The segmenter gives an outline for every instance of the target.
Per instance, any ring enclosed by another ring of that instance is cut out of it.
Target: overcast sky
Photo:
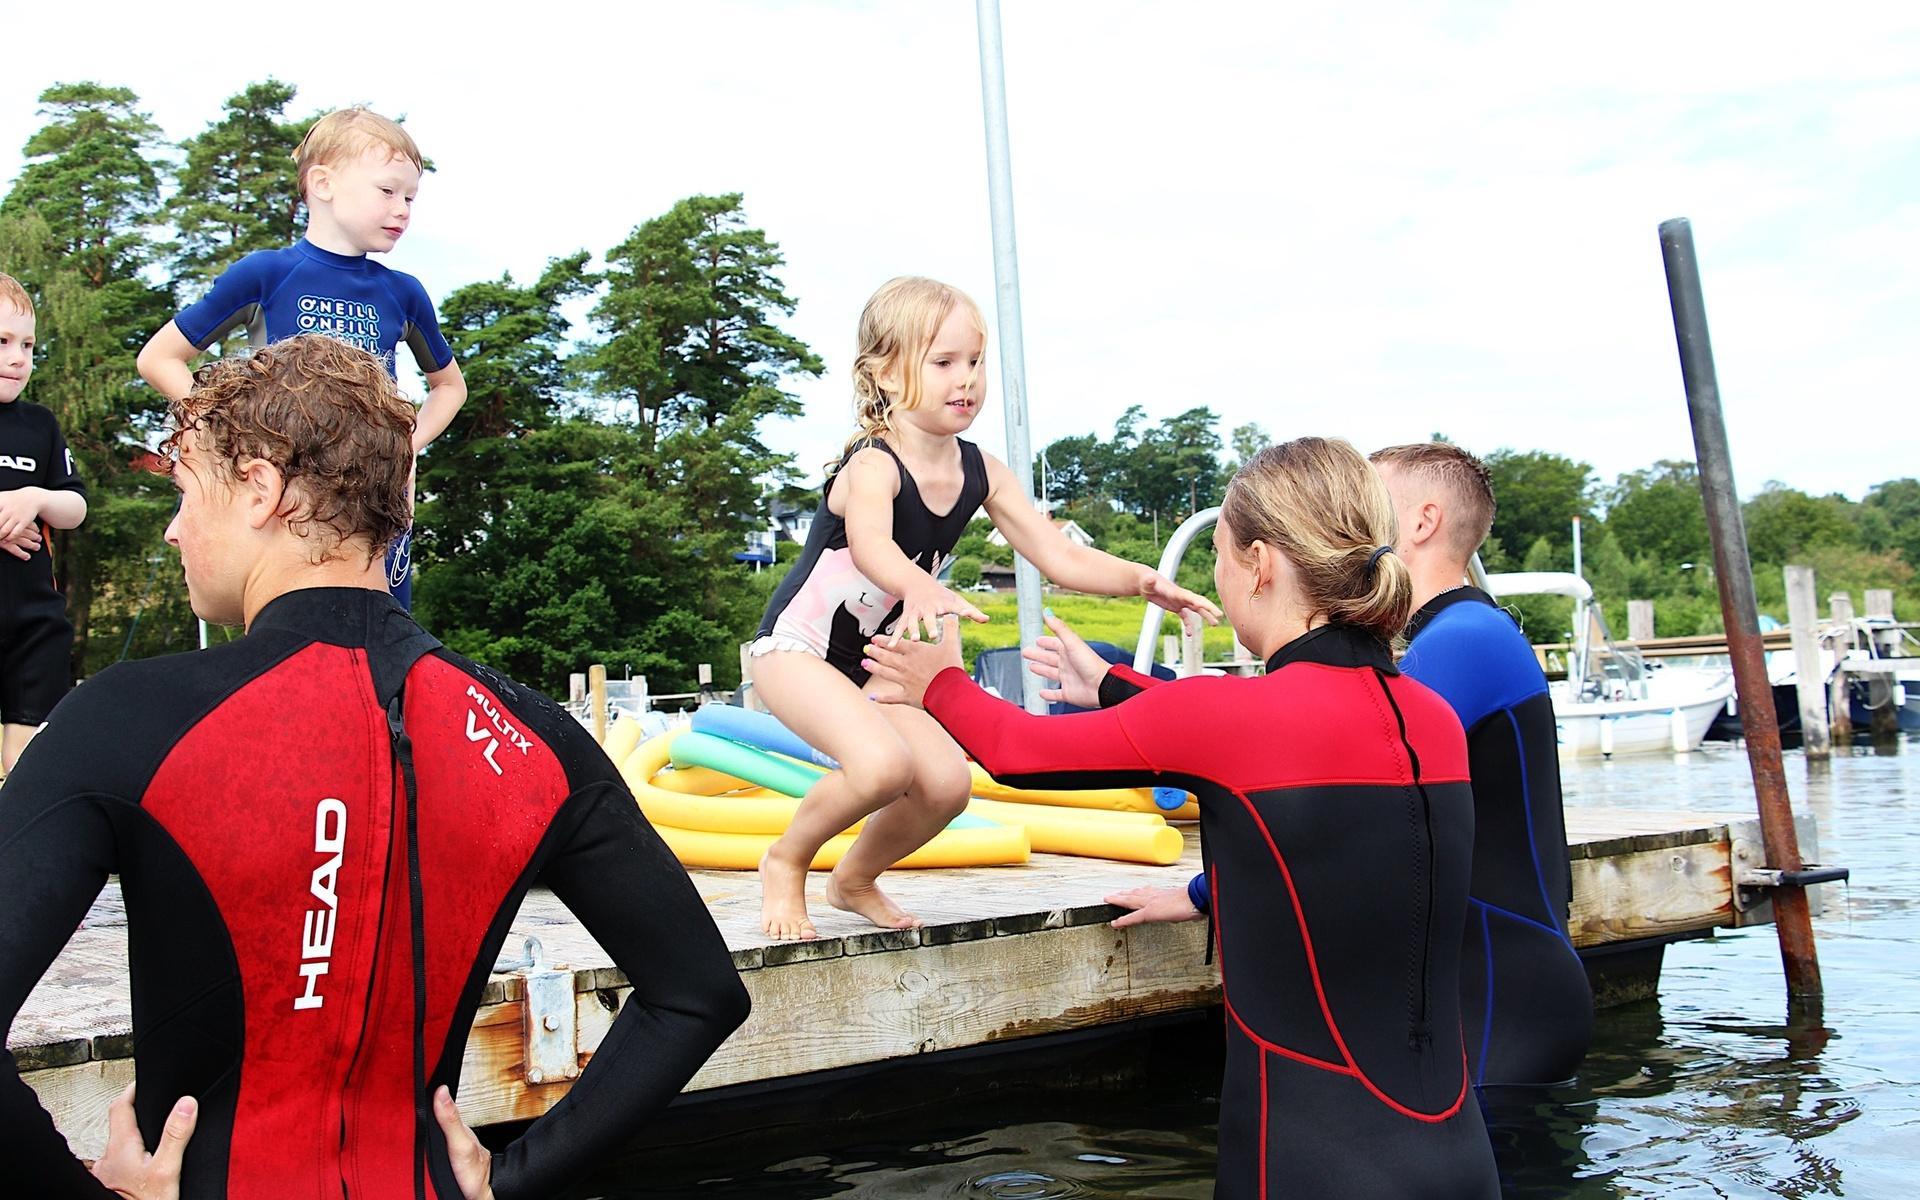
[[[1857,496],[1882,479],[1920,474],[1920,7],[1896,3],[1821,8],[1743,4],[1489,5],[1249,5],[1007,0],[1004,32],[1033,440],[1107,430],[1130,403],[1160,418],[1200,403],[1276,435],[1340,434],[1367,448],[1444,431],[1473,450],[1545,448],[1590,461],[1603,477],[1692,451],[1655,229],[1665,217],[1692,218],[1740,488],[1750,494],[1768,480]],[[145,5],[12,5],[0,91],[0,180],[16,175],[42,87],[81,78],[132,88],[171,139],[197,133],[243,85],[271,75],[301,88],[294,112],[363,101],[400,115],[439,169],[424,182],[413,228],[387,261],[422,278],[433,295],[506,271],[528,281],[549,257],[583,247],[599,254],[683,195],[743,191],[750,220],[783,246],[794,331],[826,359],[827,376],[794,384],[808,411],[770,433],[811,469],[851,431],[846,370],[859,306],[890,275],[927,273],[965,288],[996,319],[975,16],[966,0],[581,4],[250,7],[216,23]],[[1004,454],[1004,430],[993,398],[974,431],[989,450]]]

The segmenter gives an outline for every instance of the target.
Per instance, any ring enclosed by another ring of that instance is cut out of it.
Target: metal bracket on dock
[[[1733,899],[1736,910],[1743,912],[1767,902],[1771,890],[1786,887],[1804,888],[1822,883],[1849,880],[1850,868],[1809,863],[1797,870],[1789,871],[1765,867],[1764,849],[1758,841],[1735,836],[1731,848],[1732,877],[1735,885]]]
[[[524,1075],[529,1086],[572,1080],[580,1075],[572,970],[547,964],[543,947],[537,937],[527,936],[524,941],[525,957],[496,963],[496,970],[512,970],[522,974],[525,988],[524,1053]]]

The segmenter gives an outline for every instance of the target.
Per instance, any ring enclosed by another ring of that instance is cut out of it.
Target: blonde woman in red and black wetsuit
[[[1471,864],[1473,811],[1464,734],[1446,701],[1394,668],[1389,643],[1408,618],[1411,590],[1407,568],[1392,555],[1394,508],[1373,470],[1346,442],[1306,437],[1262,451],[1231,482],[1215,532],[1217,592],[1240,640],[1268,660],[1261,678],[1197,677],[1162,684],[1097,659],[1063,624],[1031,654],[1067,700],[1106,711],[1064,717],[1036,718],[979,690],[959,668],[958,644],[875,643],[868,652],[877,693],[923,707],[997,778],[1024,787],[1174,785],[1201,798],[1203,845],[1226,1001],[1227,1069],[1222,1089],[1218,1197],[1482,1198],[1499,1195],[1493,1157],[1469,1081],[1461,1035],[1457,973]]]

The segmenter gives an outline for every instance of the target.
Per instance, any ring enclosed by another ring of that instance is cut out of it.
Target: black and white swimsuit
[[[828,478],[804,548],[768,604],[750,652],[755,656],[776,650],[801,651],[819,656],[862,686],[869,674],[860,668],[865,644],[875,635],[889,632],[903,610],[902,600],[868,579],[854,564],[843,518],[832,513],[827,500],[841,470],[861,446],[850,452]],[[892,538],[906,556],[937,578],[964,529],[987,497],[988,483],[983,454],[973,442],[958,438],[964,479],[958,500],[944,515],[932,512],[921,497],[912,474],[891,448],[877,439],[870,444],[894,458],[901,482],[894,504]]]

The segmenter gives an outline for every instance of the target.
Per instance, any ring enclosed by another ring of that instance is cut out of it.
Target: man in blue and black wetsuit
[[[1398,527],[1397,551],[1413,575],[1415,608],[1400,669],[1435,690],[1453,706],[1467,734],[1475,812],[1474,864],[1461,969],[1462,1007],[1470,1069],[1476,1086],[1545,1085],[1570,1079],[1585,1054],[1594,1027],[1590,984],[1567,934],[1570,883],[1559,773],[1556,724],[1544,676],[1523,632],[1486,592],[1464,584],[1469,562],[1491,530],[1496,505],[1485,465],[1456,445],[1436,442],[1388,447],[1370,456],[1395,502]]]
[[[306,334],[206,368],[174,411],[173,473],[182,504],[170,526],[195,612],[248,634],[207,651],[118,664],[63,699],[0,792],[0,1027],[7,1026],[112,873],[125,899],[138,1093],[117,1103],[107,1149],[91,1175],[73,1156],[9,1056],[0,1053],[0,1193],[41,1198],[155,1194],[152,1164],[175,1164],[179,1196],[511,1199],[553,1196],[662,1109],[745,1016],[748,999],[725,946],[687,875],[637,809],[617,770],[578,722],[540,694],[443,648],[389,596],[379,555],[405,524],[413,411],[375,357],[333,338]],[[528,888],[550,887],[626,975],[633,988],[572,1091],[492,1157],[460,1121],[454,1099],[468,1035],[497,953]]]

